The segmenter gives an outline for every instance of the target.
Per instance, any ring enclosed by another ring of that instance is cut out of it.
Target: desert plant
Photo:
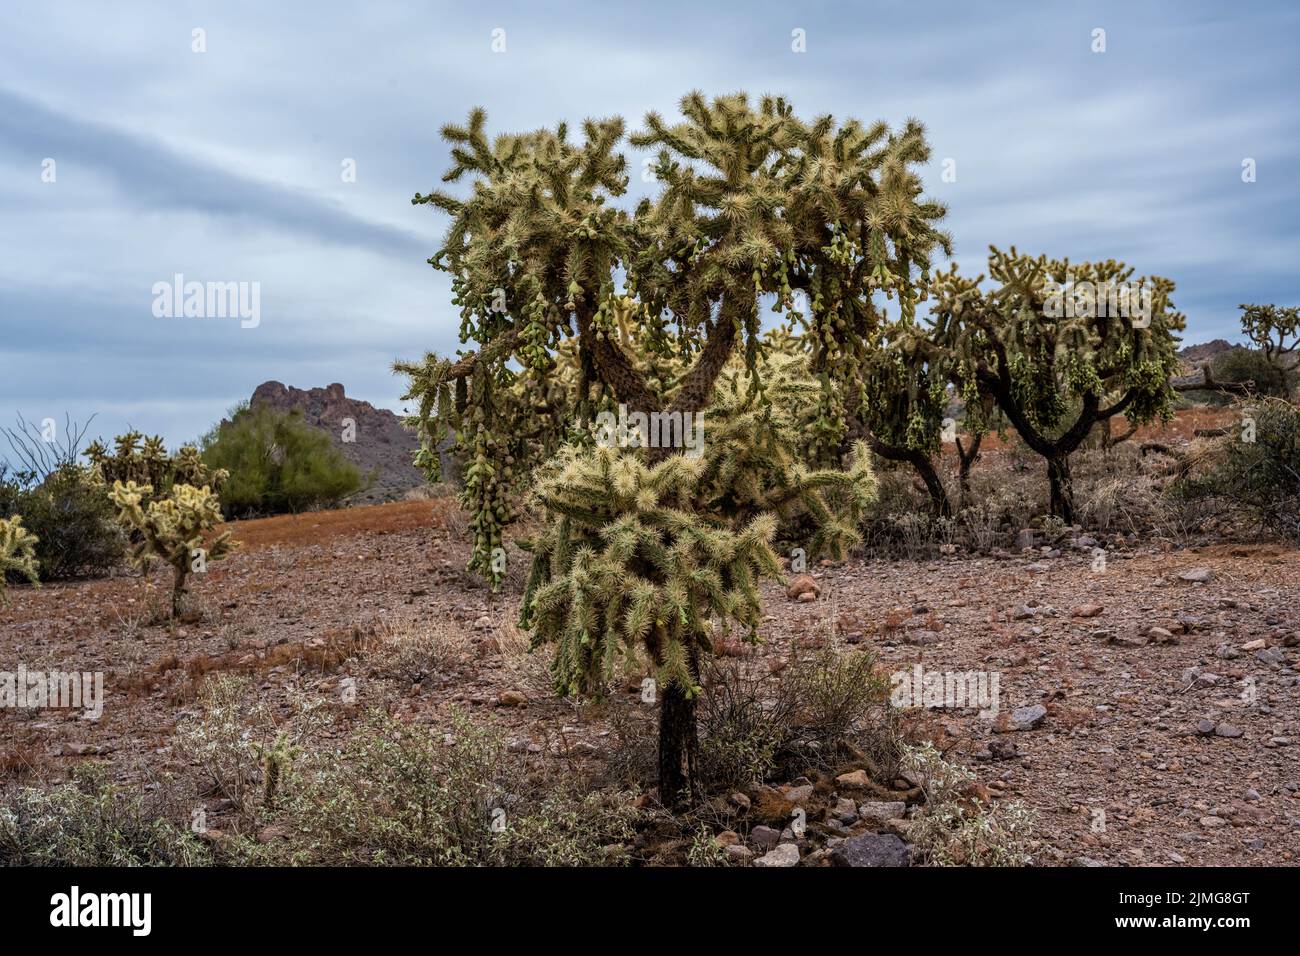
[[[508,754],[502,735],[492,726],[477,725],[455,712],[446,734],[430,732],[376,711],[368,713],[340,751],[305,749],[295,764],[294,786],[283,791],[277,803],[277,820],[293,837],[282,852],[294,862],[341,865],[593,865],[618,861],[603,848],[630,839],[634,812],[626,800],[613,795],[581,794],[575,789],[553,788],[538,794],[527,784],[520,761]]]
[[[1270,359],[1262,352],[1241,348],[1233,348],[1215,356],[1210,365],[1214,380],[1225,382],[1252,382],[1254,393],[1268,397],[1287,398],[1290,393],[1292,375],[1276,361]]]
[[[0,514],[21,514],[26,527],[37,537],[36,554],[42,581],[103,575],[121,563],[125,550],[125,539],[115,520],[116,510],[86,466],[65,462],[37,482],[26,476],[11,481],[0,475]]]
[[[1300,408],[1282,399],[1262,398],[1239,405],[1242,417],[1240,428],[1232,430],[1218,442],[1217,454],[1208,465],[1177,482],[1171,490],[1173,496],[1184,501],[1219,501],[1253,518],[1263,530],[1300,543]]]
[[[923,862],[937,866],[1026,866],[1031,864],[1030,843],[1034,819],[1030,811],[1017,802],[995,804],[987,795],[981,799],[973,774],[946,760],[930,743],[908,748],[902,759],[902,767],[909,776],[918,780],[925,799],[910,821],[908,833],[916,852]]]
[[[173,484],[167,498],[145,501],[153,495],[153,486],[115,481],[109,496],[118,509],[120,523],[138,535],[138,541],[131,547],[130,560],[142,569],[147,568],[151,558],[158,557],[173,568],[171,612],[174,619],[181,615],[187,577],[191,570],[205,571],[207,562],[224,558],[235,546],[228,531],[211,538],[210,533],[222,521],[218,499],[208,486],[197,488],[187,484]]]
[[[1300,346],[1300,307],[1280,307],[1273,305],[1242,304],[1238,306],[1242,311],[1241,322],[1244,333],[1262,352],[1269,362],[1280,368],[1286,368],[1285,362]]]
[[[1134,269],[1116,261],[1081,263],[1018,254],[1013,246],[1009,252],[991,248],[989,267],[997,289],[982,290],[983,275],[970,280],[959,275],[956,266],[936,277],[935,337],[950,350],[952,373],[969,410],[991,397],[1028,447],[1047,460],[1051,513],[1073,523],[1075,513],[1069,460],[1098,423],[1121,414],[1134,424],[1172,417],[1171,377],[1178,369],[1175,333],[1184,329],[1184,316],[1172,308],[1173,281],[1157,276],[1132,279]]]
[[[10,574],[24,578],[34,584],[38,582],[38,564],[35,555],[36,538],[23,528],[20,515],[7,519],[0,519],[0,606],[7,606],[8,602],[6,586],[6,580]]]
[[[211,862],[210,854],[194,835],[170,819],[167,808],[109,783],[104,770],[93,764],[77,767],[73,781],[48,788],[22,788],[0,795],[0,866],[50,866],[117,867],[149,865],[194,866]]]
[[[334,445],[327,431],[307,425],[299,409],[284,413],[264,405],[236,411],[232,420],[221,423],[201,454],[206,467],[227,472],[229,476],[219,491],[224,513],[228,516],[293,512],[332,505],[363,487],[361,475]]]
[[[444,180],[473,179],[467,198],[438,192],[412,201],[433,204],[452,216],[446,239],[430,263],[451,274],[455,303],[461,306],[461,339],[478,347],[454,359],[431,356],[395,367],[412,381],[406,398],[418,400],[423,462],[436,471],[436,447],[454,430],[466,463],[464,500],[473,516],[472,569],[500,580],[503,528],[514,518],[517,481],[567,437],[591,444],[587,426],[603,401],[676,424],[711,407],[723,371],[739,360],[750,398],[763,402],[761,298],[771,295],[778,310],[796,313],[795,293],[805,293],[811,307],[795,319],[811,342],[809,368],[822,384],[817,419],[832,432],[839,391],[852,377],[878,317],[867,293],[897,294],[908,312],[919,296],[913,281],[948,238],[933,227],[945,209],[923,198],[915,167],[929,156],[923,129],[916,122],[893,134],[885,124],[837,123],[829,115],[801,121],[783,98],[765,97],[755,108],[742,93],[710,100],[695,92],[682,100],[683,121],[672,126],[653,113],[631,143],[659,149],[654,169],[663,191],[629,212],[612,203],[627,191],[627,158],[615,150],[625,131],[621,118],[584,123],[585,143],[570,144],[566,127],[488,140],[483,111],[474,110],[467,125],[445,127],[454,161]],[[673,605],[683,612],[652,630],[662,651],[682,652],[681,659],[654,662],[677,678],[662,689],[660,794],[669,801],[690,790],[687,752],[694,738],[690,647],[700,645],[694,631],[707,606]],[[696,561],[707,554],[693,543],[696,534],[718,544],[759,517],[749,505],[728,496],[745,485],[734,460],[718,457],[722,481],[695,482],[695,491],[721,490],[720,498],[684,501],[689,518],[668,531]],[[635,524],[635,511],[624,501],[588,513],[587,525],[561,514],[566,492],[552,485],[553,541],[600,547],[601,520]],[[562,342],[577,337],[576,387],[550,390],[546,434],[538,436],[539,418],[511,387],[522,376],[546,383],[559,368]],[[682,450],[654,441],[635,454],[652,467]],[[561,550],[547,554],[555,584],[579,567]],[[717,568],[699,567],[691,595],[734,591],[705,581]],[[690,470],[674,466],[655,479],[688,491]],[[568,675],[586,672],[586,650],[559,666]],[[590,604],[578,580],[574,599],[564,612],[582,613]],[[619,325],[635,325],[642,355],[630,351]],[[582,628],[551,618],[550,633],[580,636]],[[756,556],[753,532],[744,532],[745,547]],[[644,582],[660,591],[672,578]]]

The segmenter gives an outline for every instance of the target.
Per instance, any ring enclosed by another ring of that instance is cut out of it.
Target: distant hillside
[[[1231,350],[1237,346],[1223,339],[1216,339],[1206,343],[1187,346],[1179,351],[1178,356],[1186,365],[1195,368],[1212,359],[1219,354]]]
[[[418,437],[403,426],[400,417],[389,410],[376,408],[368,402],[346,397],[343,384],[334,383],[324,388],[298,389],[276,381],[267,381],[256,388],[250,400],[252,406],[264,405],[280,411],[301,410],[306,422],[327,432],[341,452],[361,471],[363,479],[375,474],[372,484],[353,498],[353,503],[373,503],[403,499],[411,490],[426,485],[424,475],[412,463],[412,457],[419,447]],[[351,419],[355,427],[354,441],[343,441],[345,419]]]

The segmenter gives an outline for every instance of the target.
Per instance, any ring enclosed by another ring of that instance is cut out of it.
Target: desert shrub
[[[1217,354],[1211,362],[1211,371],[1216,381],[1233,382],[1253,381],[1256,393],[1262,396],[1284,398],[1289,395],[1290,377],[1285,370],[1262,353],[1251,349],[1236,348]]]
[[[1253,425],[1253,435],[1244,426],[1241,431],[1234,430],[1220,442],[1215,459],[1209,466],[1177,483],[1170,491],[1173,496],[1187,502],[1219,502],[1255,521],[1263,531],[1300,542],[1300,408],[1280,399],[1262,399],[1243,406],[1243,426]]]
[[[1033,820],[1030,812],[1017,802],[995,803],[990,799],[982,801],[975,796],[974,775],[945,760],[930,743],[908,748],[902,759],[902,767],[909,776],[918,781],[925,799],[912,818],[908,833],[915,852],[923,862],[937,866],[1025,866],[1031,863],[1029,843]]]
[[[34,583],[38,581],[35,553],[36,540],[23,528],[20,515],[9,519],[0,519],[0,606],[7,604],[6,580],[10,573]]]
[[[296,763],[292,786],[286,788],[279,803],[278,822],[292,835],[280,852],[291,862],[336,865],[591,865],[617,861],[619,855],[604,848],[629,839],[634,812],[626,801],[613,795],[583,794],[562,787],[539,792],[527,782],[521,761],[508,753],[502,736],[491,726],[476,725],[459,713],[453,713],[450,732],[445,735],[371,711],[339,752],[309,751]]]
[[[447,672],[468,660],[470,655],[470,643],[463,629],[454,623],[439,619],[425,621],[408,620],[384,623],[378,631],[376,643],[367,649],[364,660],[376,676],[406,685],[420,684],[433,675]]]
[[[20,515],[29,531],[36,537],[35,557],[39,563],[41,580],[47,581],[104,575],[122,562],[125,550],[125,539],[115,520],[115,509],[88,469],[73,463],[64,463],[37,482],[25,481],[17,477],[7,481],[0,475],[0,515]]]
[[[205,681],[198,695],[198,715],[180,723],[176,733],[175,745],[178,755],[195,765],[202,775],[201,786],[232,801],[241,813],[251,813],[263,784],[264,760],[258,748],[273,747],[279,736],[273,716],[262,702],[249,696],[249,679],[233,675],[217,675]]]
[[[236,410],[233,419],[220,425],[202,453],[206,465],[229,472],[229,479],[221,490],[222,507],[227,517],[294,512],[332,505],[362,488],[362,476],[333,443],[328,433],[305,423],[301,411],[282,412],[265,406]]]
[[[700,704],[700,775],[708,792],[719,792],[770,780],[788,779],[810,769],[832,767],[848,757],[866,757],[888,777],[896,766],[899,752],[896,716],[888,702],[888,679],[876,672],[874,655],[864,650],[847,651],[826,647],[810,653],[793,654],[789,666],[778,675],[733,662],[711,664]]]
[[[0,801],[0,866],[78,866],[117,867],[147,865],[192,866],[210,862],[206,849],[192,834],[168,818],[168,808],[108,784],[102,769],[92,764],[76,768],[73,782],[48,788],[23,788],[8,792]]]

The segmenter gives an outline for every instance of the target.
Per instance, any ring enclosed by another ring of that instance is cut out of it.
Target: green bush
[[[1262,396],[1285,398],[1289,394],[1290,377],[1283,369],[1260,352],[1241,348],[1236,348],[1217,354],[1211,364],[1212,373],[1216,381],[1229,382],[1254,381],[1256,392]]]
[[[363,485],[360,473],[333,444],[328,433],[307,424],[298,410],[286,413],[262,406],[237,411],[231,421],[222,424],[203,450],[203,460],[210,468],[227,470],[230,476],[220,492],[223,510],[228,517],[295,512],[328,506],[358,491]]]
[[[1178,483],[1170,492],[1178,499],[1186,501],[1218,501],[1254,519],[1263,531],[1300,543],[1300,408],[1281,399],[1266,398],[1241,405],[1241,423],[1229,430],[1209,468]]]
[[[21,515],[25,529],[37,538],[35,551],[41,581],[47,581],[104,575],[122,562],[125,549],[125,539],[115,520],[115,510],[103,487],[85,467],[64,463],[37,484],[18,475],[12,479],[0,474],[0,517]]]
[[[11,791],[0,798],[0,866],[77,866],[116,867],[150,865],[198,866],[211,861],[206,849],[194,836],[170,820],[166,809],[108,784],[103,769],[93,764],[77,768],[73,782],[47,789],[23,788]]]
[[[624,856],[612,848],[631,840],[635,809],[619,794],[581,793],[576,787],[540,790],[527,781],[522,761],[508,753],[504,739],[496,729],[453,713],[450,733],[443,734],[372,711],[340,751],[304,749],[283,782],[274,817],[289,837],[287,843],[263,852],[261,862],[330,865],[586,866],[620,862]]]

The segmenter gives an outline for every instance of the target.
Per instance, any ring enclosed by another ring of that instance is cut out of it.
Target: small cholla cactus
[[[22,527],[22,517],[16,515],[9,519],[0,519],[0,606],[7,606],[6,579],[8,573],[13,572],[25,578],[34,584],[38,584],[37,570],[38,563],[35,557],[34,548],[38,539]]]
[[[113,455],[98,440],[87,447],[85,454],[90,459],[94,475],[108,487],[117,482],[125,483],[134,482],[139,486],[151,486],[154,499],[166,498],[175,484],[187,484],[196,488],[206,486],[219,493],[228,475],[224,470],[209,470],[202,460],[198,449],[192,444],[183,445],[176,453],[169,455],[160,436],[143,437],[139,432],[133,431],[116,437]]]
[[[263,804],[269,808],[274,805],[280,786],[285,774],[291,767],[299,752],[298,748],[291,744],[285,734],[280,734],[272,745],[268,746],[254,743],[254,751],[261,761],[263,769]]]
[[[138,538],[132,545],[129,557],[139,568],[147,568],[150,558],[159,557],[174,569],[172,617],[180,616],[187,574],[198,564],[225,557],[234,547],[228,531],[208,541],[204,537],[222,521],[218,498],[208,486],[196,487],[185,484],[174,484],[168,496],[159,500],[149,500],[153,492],[152,486],[115,481],[109,496],[118,508],[118,521]]]

